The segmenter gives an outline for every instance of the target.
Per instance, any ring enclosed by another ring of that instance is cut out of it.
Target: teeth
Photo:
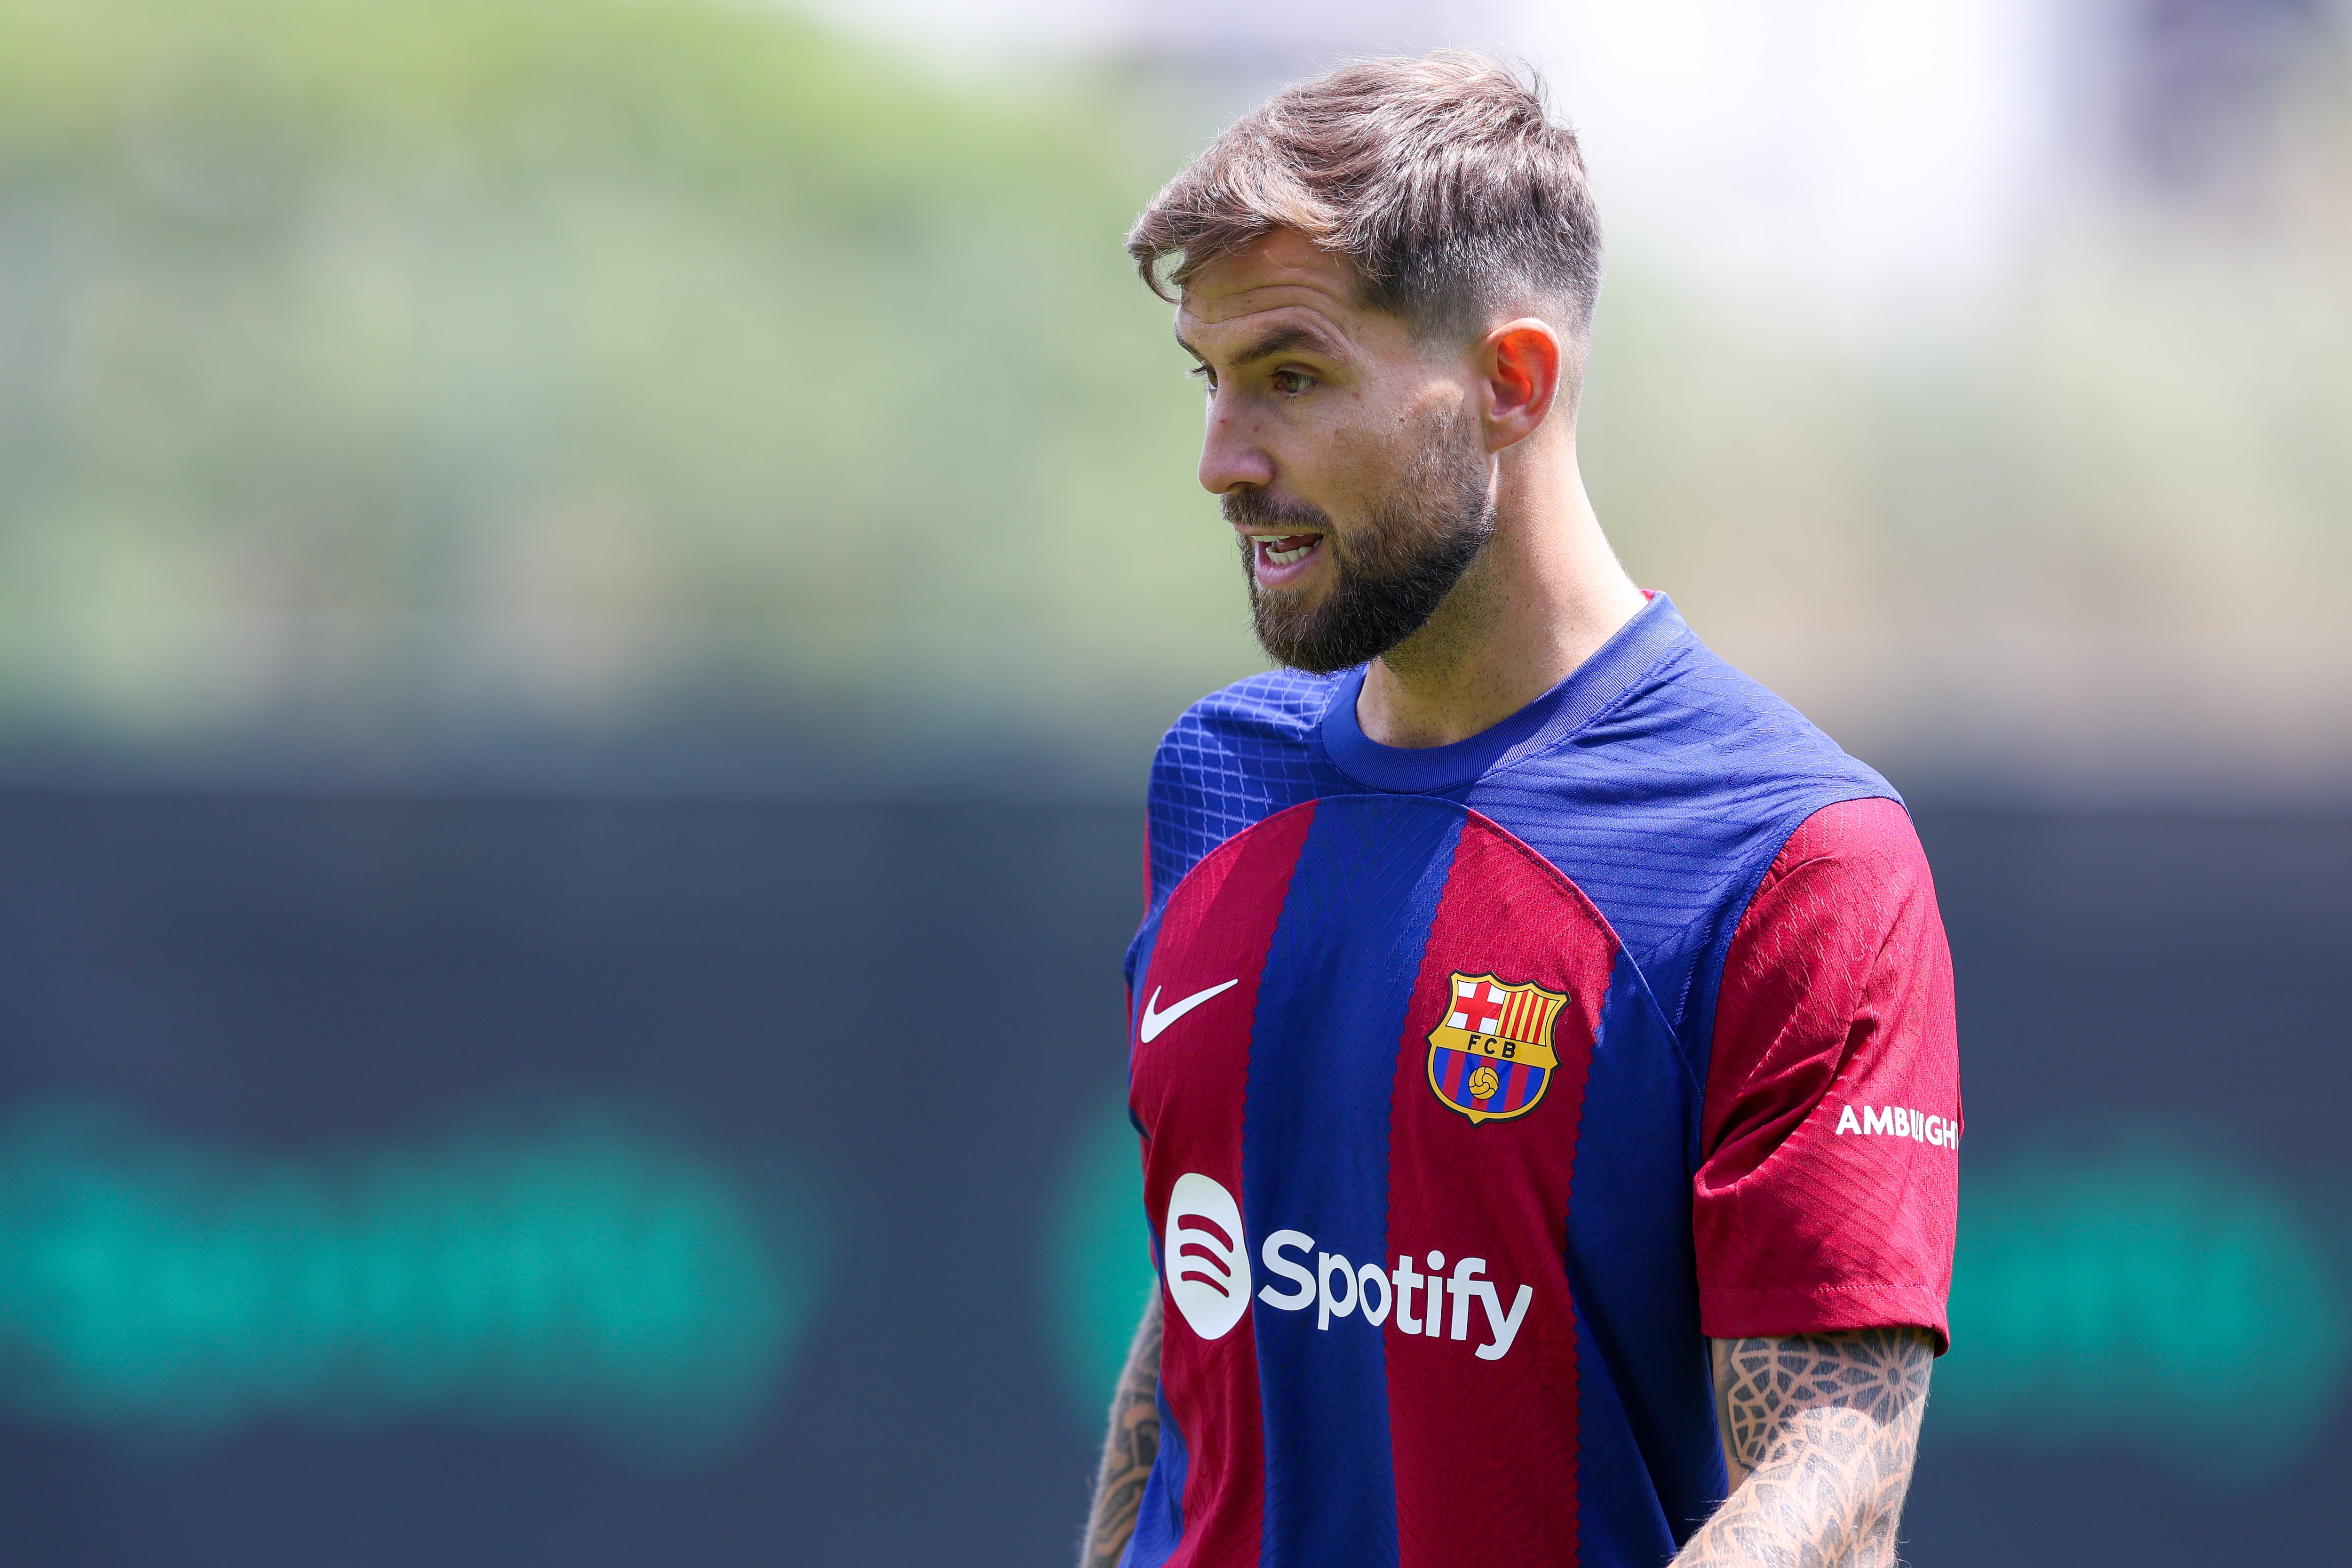
[[[1272,548],[1273,540],[1286,536],[1254,535],[1255,539],[1267,562],[1275,566],[1286,566],[1302,559],[1313,550],[1319,540],[1309,538],[1307,542],[1290,550],[1279,550]]]

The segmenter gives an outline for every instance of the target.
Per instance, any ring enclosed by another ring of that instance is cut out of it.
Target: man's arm
[[[1925,1329],[1888,1328],[1800,1337],[1711,1340],[1718,1416],[1733,1491],[1674,1562],[1678,1568],[1894,1568],[1900,1511],[1910,1478],[1934,1352],[1934,1337]]]
[[[1144,1487],[1158,1453],[1160,1426],[1157,1393],[1162,1334],[1162,1308],[1156,1288],[1133,1342],[1110,1409],[1108,1429],[1087,1530],[1082,1568],[1116,1568],[1135,1529]]]

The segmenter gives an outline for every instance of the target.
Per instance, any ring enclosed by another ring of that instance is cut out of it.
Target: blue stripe
[[[1189,1451],[1181,1431],[1168,1403],[1163,1384],[1155,1387],[1155,1400],[1161,1423],[1159,1447],[1139,1503],[1137,1521],[1118,1568],[1160,1568],[1181,1544],[1184,1528],[1182,1503],[1189,1469]],[[1146,1226],[1155,1271],[1164,1279],[1167,1266],[1160,1237]]]
[[[1615,963],[1587,1077],[1566,1228],[1570,1280],[1579,1319],[1580,1509],[1586,1562],[1664,1561],[1711,1512],[1726,1490],[1706,1342],[1700,1333],[1685,1122],[1696,1118],[1702,1094],[1664,1016],[1633,961],[1622,952]],[[1635,1465],[1649,1478],[1646,1487],[1628,1484]]]
[[[1356,796],[1322,801],[1293,875],[1262,978],[1253,1035],[1244,1133],[1244,1217],[1254,1246],[1283,1228],[1311,1235],[1310,1268],[1319,1254],[1343,1255],[1356,1266],[1386,1259],[1391,1103],[1406,1009],[1465,819],[1458,809],[1411,799]],[[1261,1568],[1389,1568],[1399,1560],[1382,1332],[1354,1314],[1318,1330],[1316,1310],[1281,1310],[1259,1297],[1253,1307],[1265,1427],[1265,1472]]]
[[[1157,1457],[1148,1478],[1134,1530],[1118,1568],[1160,1568],[1176,1551],[1183,1533],[1182,1500],[1189,1467],[1188,1447],[1162,1389],[1158,1392],[1157,1404],[1161,1423]]]
[[[1597,1342],[1580,1301],[1576,1320],[1578,1426],[1578,1562],[1584,1564],[1667,1563],[1696,1524],[1685,1521],[1679,1529],[1664,1513],[1643,1452],[1628,1426],[1607,1357]]]

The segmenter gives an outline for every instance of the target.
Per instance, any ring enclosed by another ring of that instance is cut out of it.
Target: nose
[[[1264,488],[1272,484],[1275,477],[1273,461],[1262,445],[1253,421],[1229,401],[1229,394],[1222,390],[1210,400],[1199,472],[1200,484],[1211,493],[1220,495],[1244,486]]]

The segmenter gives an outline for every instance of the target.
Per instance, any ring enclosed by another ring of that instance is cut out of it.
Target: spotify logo
[[[1174,1183],[1163,1228],[1164,1268],[1170,1297],[1194,1331],[1205,1340],[1217,1340],[1233,1329],[1248,1308],[1251,1281],[1240,1211],[1231,1192],[1213,1177],[1188,1172]]]

